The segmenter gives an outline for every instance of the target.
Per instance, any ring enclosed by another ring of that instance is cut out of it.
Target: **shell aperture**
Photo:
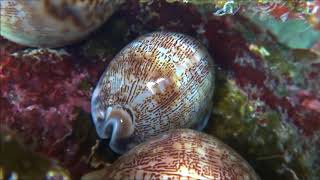
[[[116,152],[122,154],[148,138],[159,134],[170,129],[185,128],[192,128],[200,130],[203,128],[209,118],[214,86],[214,72],[213,61],[210,56],[205,47],[191,37],[183,34],[170,32],[154,32],[140,37],[129,44],[120,51],[110,63],[100,79],[98,84],[94,90],[91,102],[92,115],[96,130],[100,138],[111,138],[110,147]],[[118,132],[111,132],[116,131],[127,132],[123,136]],[[118,114],[115,119],[112,114]],[[122,126],[127,130],[120,130]],[[113,123],[108,122],[111,118]],[[129,128],[129,125],[134,126]]]

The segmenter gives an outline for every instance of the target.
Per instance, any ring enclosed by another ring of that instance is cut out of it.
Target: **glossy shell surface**
[[[113,12],[117,6],[123,2],[123,0],[0,0],[0,5],[1,9],[0,14],[0,34],[11,41],[27,46],[42,47],[57,47],[70,44],[80,40],[101,25]]]
[[[166,132],[143,143],[137,146],[121,157],[109,168],[105,174],[105,179],[137,179],[141,180],[154,179],[188,179],[235,180],[255,180],[259,178],[249,164],[238,154],[228,146],[217,139],[213,137],[203,133],[188,129],[179,129]]]
[[[185,128],[192,128],[200,130],[203,128],[210,114],[211,105],[214,86],[214,71],[213,62],[205,47],[193,38],[184,34],[169,32],[154,32],[143,36],[135,40],[119,52],[111,62],[101,78],[93,94],[91,104],[93,120],[95,124],[98,135],[102,138],[109,138],[108,122],[107,117],[109,108],[121,109],[131,117],[131,122],[119,123],[112,128],[121,126],[120,130],[113,131],[112,134],[125,141],[112,141],[119,146],[124,146],[125,151],[150,137],[170,129]],[[121,136],[122,132],[127,132],[132,130],[133,132]],[[122,151],[114,147],[113,149],[118,152]]]

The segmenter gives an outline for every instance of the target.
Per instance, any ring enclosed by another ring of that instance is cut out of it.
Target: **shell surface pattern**
[[[102,138],[111,138],[110,146],[116,153],[123,153],[134,146],[150,137],[170,129],[185,128],[192,128],[200,130],[203,128],[209,118],[214,86],[214,72],[213,61],[204,46],[194,39],[186,35],[177,33],[167,32],[155,32],[143,36],[137,39],[122,49],[110,63],[100,80],[93,93],[91,104],[93,120],[95,124],[98,135]]]
[[[0,0],[0,5],[1,9],[0,14],[0,34],[11,41],[24,45],[36,47],[57,47],[70,44],[83,38],[98,27],[110,16],[117,6],[121,4],[124,0]]]
[[[142,180],[153,179],[191,179],[238,180],[255,180],[259,178],[251,167],[241,156],[228,146],[217,139],[204,133],[188,129],[181,129],[177,130],[172,130],[150,139],[136,147],[120,157],[117,161],[115,161],[105,173],[105,179],[138,179]]]

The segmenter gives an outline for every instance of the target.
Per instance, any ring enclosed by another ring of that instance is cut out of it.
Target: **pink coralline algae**
[[[99,66],[86,65],[82,64],[63,50],[58,50],[39,49],[37,50],[30,50],[20,51],[11,55],[6,52],[2,52],[0,59],[0,85],[1,89],[0,98],[0,121],[1,125],[19,133],[23,138],[24,142],[29,148],[53,158],[60,160],[66,166],[70,165],[75,166],[80,159],[79,156],[80,151],[81,139],[74,138],[74,127],[77,120],[80,119],[85,122],[79,122],[86,124],[90,123],[90,119],[82,116],[90,111],[90,105],[91,87],[97,80],[99,71],[101,73],[103,66]]]

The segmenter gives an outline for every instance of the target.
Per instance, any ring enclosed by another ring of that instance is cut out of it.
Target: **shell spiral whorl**
[[[111,138],[110,147],[116,152],[121,153],[125,152],[134,146],[150,137],[170,129],[183,128],[189,128],[202,129],[209,117],[214,86],[214,71],[213,62],[205,47],[193,38],[183,34],[168,32],[155,32],[143,36],[135,40],[120,51],[110,63],[100,80],[93,93],[91,104],[93,120],[98,134],[101,138]]]
[[[101,25],[113,12],[116,7],[121,4],[125,0],[0,0],[0,5],[1,9],[0,14],[0,34],[6,38],[12,41],[23,45],[37,47],[57,47],[67,45],[82,39],[91,32]]]

